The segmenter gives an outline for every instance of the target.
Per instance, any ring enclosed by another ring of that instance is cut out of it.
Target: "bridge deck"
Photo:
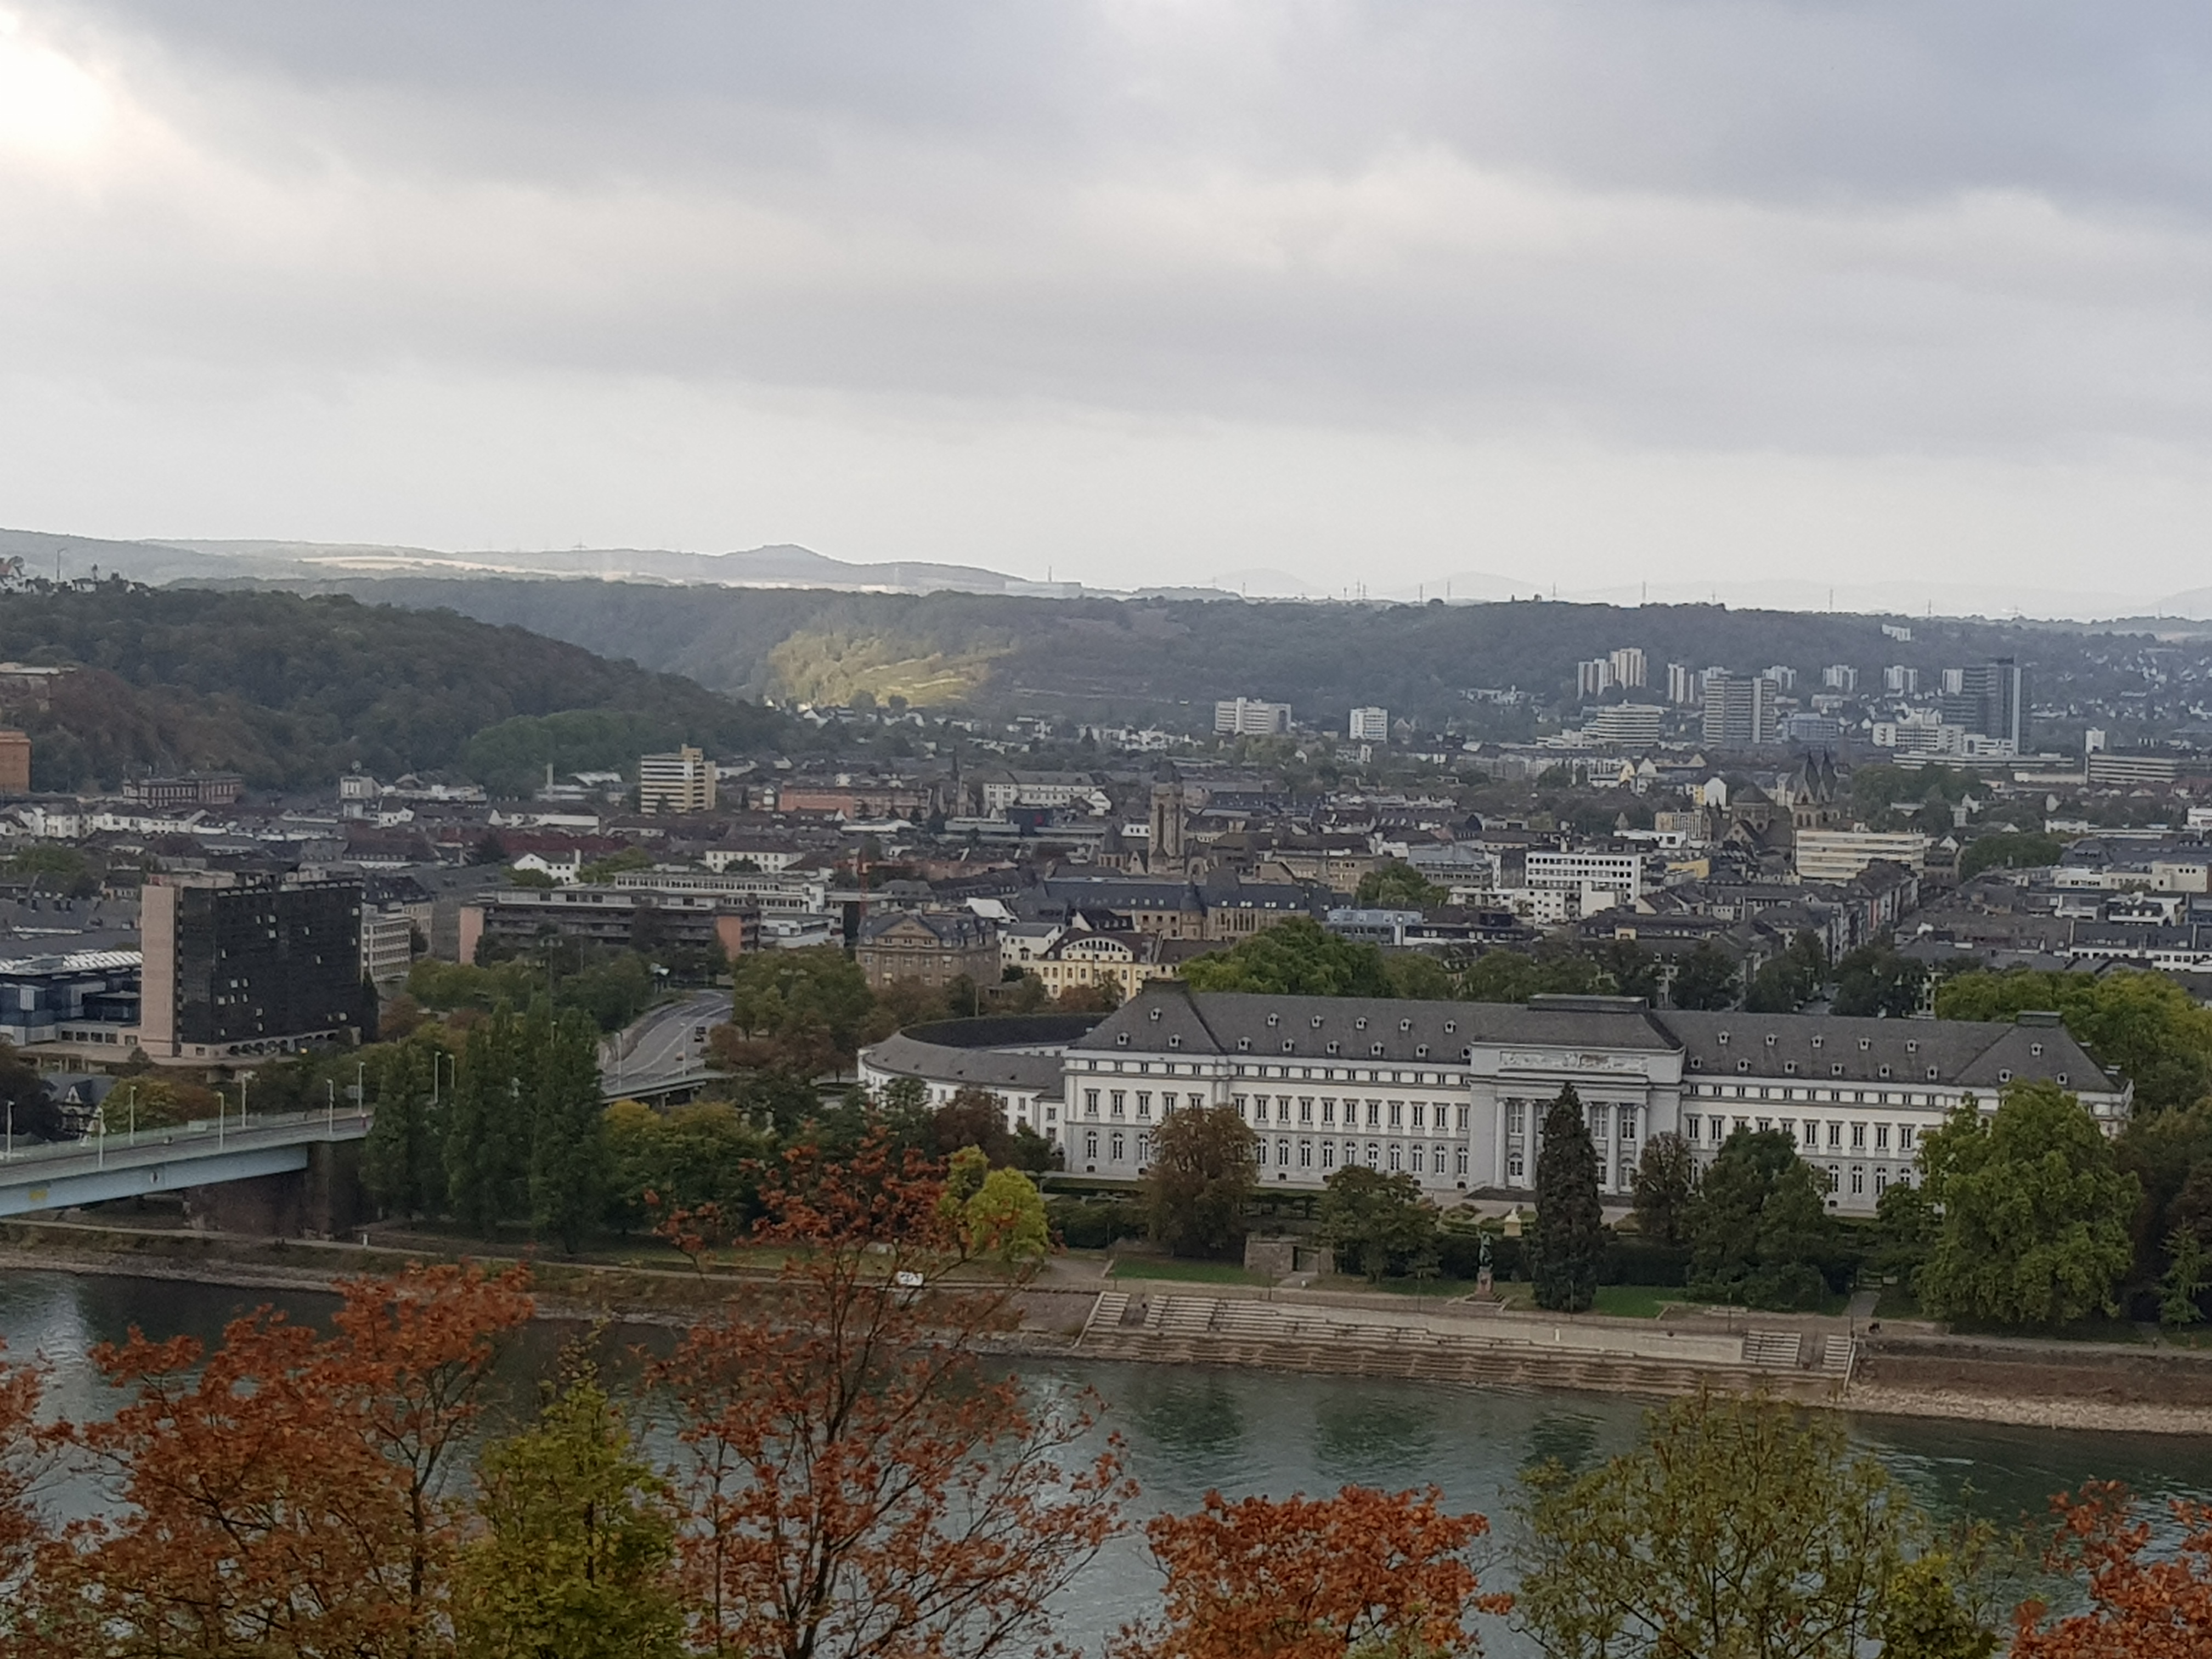
[[[306,1169],[312,1145],[357,1140],[367,1133],[373,1115],[355,1109],[339,1113],[306,1113],[222,1123],[206,1121],[121,1135],[109,1134],[72,1144],[19,1150],[0,1162],[0,1217],[82,1205],[144,1194],[246,1179]]]

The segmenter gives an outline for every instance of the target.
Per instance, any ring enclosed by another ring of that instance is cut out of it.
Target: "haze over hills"
[[[441,550],[389,544],[185,538],[110,539],[43,532],[0,530],[0,558],[21,557],[31,574],[53,574],[58,554],[66,574],[87,574],[93,567],[149,583],[246,581],[289,585],[401,577],[586,579],[657,584],[919,594],[941,592],[1070,598],[1080,592],[1311,600],[1352,599],[1408,602],[1492,603],[1539,596],[1583,604],[1723,605],[1747,609],[1894,615],[2051,618],[2078,621],[2160,617],[2212,621],[2212,586],[2165,596],[2120,589],[1991,589],[1959,582],[1824,581],[1813,575],[1715,582],[1677,576],[1594,588],[1552,588],[1538,574],[1515,577],[1475,568],[1444,572],[1407,586],[1364,587],[1353,581],[1325,581],[1272,566],[1212,572],[1181,587],[1106,588],[1067,579],[1040,581],[978,566],[921,561],[853,562],[787,544],[714,554],[661,549]]]

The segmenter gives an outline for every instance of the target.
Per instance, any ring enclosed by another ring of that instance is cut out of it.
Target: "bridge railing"
[[[298,1138],[298,1132],[320,1130],[328,1134],[364,1133],[374,1119],[373,1110],[349,1103],[339,1108],[201,1119],[90,1133],[70,1141],[27,1143],[19,1139],[0,1147],[0,1162],[12,1167],[40,1162],[92,1157],[105,1152],[168,1146],[225,1146],[233,1141],[264,1141],[270,1138]]]

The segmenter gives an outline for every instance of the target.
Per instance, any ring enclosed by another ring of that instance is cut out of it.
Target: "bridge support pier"
[[[215,1231],[262,1237],[334,1236],[356,1225],[370,1212],[360,1180],[361,1142],[311,1143],[306,1169],[182,1189],[185,1214],[193,1224]]]

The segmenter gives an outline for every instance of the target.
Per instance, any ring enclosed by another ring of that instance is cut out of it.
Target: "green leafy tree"
[[[1666,1132],[1652,1136],[1643,1149],[1634,1177],[1632,1203],[1639,1230],[1645,1237],[1671,1247],[1687,1242],[1699,1186],[1699,1171],[1695,1155],[1688,1142],[1679,1133]]]
[[[1714,943],[1707,939],[1686,954],[1677,964],[1668,990],[1673,1006],[1687,1010],[1718,1010],[1733,1006],[1737,999],[1741,977],[1737,964]]]
[[[1318,1209],[1320,1236],[1340,1263],[1355,1266],[1373,1283],[1392,1275],[1425,1277],[1434,1274],[1437,1263],[1437,1214],[1411,1175],[1384,1173],[1349,1164],[1329,1176]]]
[[[742,954],[732,963],[732,1005],[730,1028],[746,1042],[768,1047],[772,1060],[797,1061],[799,1069],[825,1070],[820,1060],[853,1054],[861,1040],[875,1002],[860,967],[836,945]]]
[[[2178,1227],[2169,1235],[2166,1243],[2169,1263],[2160,1280],[2160,1323],[2176,1328],[2203,1321],[2204,1316],[2201,1300],[2206,1289],[2212,1288],[2212,1252],[2208,1252],[2203,1240],[2191,1229]]]
[[[1606,989],[1605,977],[1597,963],[1578,954],[1533,955],[1499,948],[1485,952],[1468,966],[1461,979],[1461,994],[1470,1001],[1522,1003],[1535,994],[1583,994]]]
[[[363,1184],[387,1213],[414,1216],[442,1212],[448,1190],[443,1158],[442,1100],[434,1106],[434,1069],[443,1063],[443,1050],[420,1040],[383,1046],[376,1050],[367,1074],[375,1113],[362,1152]]]
[[[1425,910],[1443,904],[1449,897],[1447,890],[1431,883],[1410,865],[1394,860],[1361,877],[1353,900],[1360,907]]]
[[[529,1194],[532,1226],[540,1235],[551,1234],[573,1255],[601,1214],[606,1200],[608,1162],[598,1064],[598,1029],[586,1015],[572,1008],[555,1017],[541,1000],[524,1025],[521,1086],[529,1095],[530,1124]]]
[[[651,1226],[655,1219],[645,1195],[656,1194],[662,1214],[676,1209],[695,1211],[710,1204],[734,1226],[747,1225],[758,1214],[761,1163],[773,1154],[775,1142],[727,1102],[710,1101],[676,1106],[663,1114],[634,1100],[609,1105],[602,1119],[609,1170],[607,1220],[626,1232]]]
[[[2112,1305],[2112,1291],[2133,1259],[2128,1226],[2142,1193],[2134,1177],[2118,1169],[2113,1147],[2075,1097],[2054,1085],[2039,1082],[2008,1086],[1996,1114],[1986,1119],[1970,1100],[1923,1141],[1921,1155],[1929,1200],[1942,1211],[1942,1225],[1917,1285],[1922,1304],[1945,1316],[1985,1320],[2014,1326],[2061,1326]]]
[[[1650,1417],[1644,1444],[1578,1478],[1553,1462],[1528,1474],[1528,1565],[1515,1598],[1516,1619],[1544,1652],[1559,1659],[1855,1659],[1895,1624],[1898,1654],[1979,1659],[1988,1650],[1909,1646],[1917,1632],[1956,1630],[1936,1604],[1947,1595],[1956,1610],[1959,1593],[1947,1579],[1915,1583],[1904,1576],[1917,1559],[1940,1571],[1925,1517],[1875,1457],[1852,1450],[1843,1426],[1826,1416],[1802,1417],[1776,1402],[1705,1395],[1678,1401]],[[1893,1613],[1893,1585],[1911,1602]]]
[[[1967,881],[1991,868],[2041,868],[2057,864],[2063,854],[2065,844],[2055,836],[2040,832],[1999,832],[1978,836],[1962,849],[1958,862],[1959,879]]]
[[[990,1259],[1009,1267],[1028,1267],[1043,1260],[1051,1249],[1050,1229],[1042,1198],[1035,1182],[1017,1170],[1007,1167],[993,1168],[987,1154],[973,1145],[956,1150],[948,1159],[943,1200],[963,1255]]]
[[[1196,957],[1183,965],[1182,978],[1197,990],[1321,996],[1390,997],[1394,993],[1379,949],[1334,935],[1310,918],[1298,917],[1277,924],[1244,940],[1230,950]]]
[[[673,1659],[683,1651],[684,1608],[675,1582],[676,1515],[661,1479],[637,1452],[627,1425],[596,1379],[586,1373],[548,1393],[532,1426],[485,1449],[479,1461],[477,1512],[484,1529],[461,1553],[454,1599],[458,1655],[465,1659]]]
[[[444,1154],[451,1210],[456,1218],[489,1238],[501,1223],[524,1214],[520,1192],[526,1175],[530,1139],[526,1110],[516,1087],[517,1024],[511,1010],[503,1006],[471,1030],[456,1063],[452,1105],[447,1115]]]
[[[1941,1018],[2009,1022],[2024,1012],[2044,1009],[2058,1012],[2069,1030],[2104,1066],[2134,1081],[2137,1110],[2156,1111],[2187,1107],[2212,1093],[2212,1011],[2198,1006],[2188,992],[2163,974],[2120,969],[2101,975],[2021,970],[2002,973],[1972,972],[1949,978],[1938,988],[1935,1009]]]
[[[1143,1200],[1149,1237],[1180,1255],[1220,1255],[1229,1251],[1243,1237],[1245,1212],[1256,1190],[1256,1146],[1255,1135],[1233,1105],[1176,1111],[1164,1119],[1154,1134],[1152,1157],[1143,1182]]]
[[[1599,1163],[1583,1105],[1572,1085],[1567,1085],[1548,1108],[1542,1121],[1542,1141],[1537,1156],[1535,1188],[1536,1220],[1530,1243],[1534,1298],[1540,1308],[1569,1312],[1586,1310],[1594,1304],[1603,1241],[1603,1222],[1598,1191]]]
[[[1387,951],[1383,957],[1383,967],[1393,996],[1409,1000],[1448,1000],[1459,997],[1459,988],[1450,970],[1434,957],[1416,950]]]
[[[1691,1227],[1692,1258],[1689,1290],[1697,1298],[1778,1309],[1816,1308],[1827,1289],[1818,1264],[1828,1249],[1834,1225],[1826,1211],[1820,1176],[1796,1154],[1795,1141],[1782,1131],[1738,1128],[1729,1135],[1705,1175]]]
[[[1832,1006],[1836,1014],[1854,1017],[1909,1018],[1918,1012],[1929,973],[1924,965],[1899,952],[1887,935],[1846,953],[1836,964],[1836,989]]]
[[[1792,1012],[1818,993],[1826,977],[1826,951],[1818,936],[1808,931],[1800,931],[1784,952],[1764,963],[1747,983],[1744,1007],[1753,1012]]]

